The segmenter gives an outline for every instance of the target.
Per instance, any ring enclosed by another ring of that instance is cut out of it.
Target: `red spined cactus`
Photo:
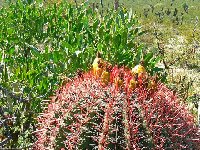
[[[146,149],[197,149],[197,147],[200,142],[200,138],[198,134],[198,129],[194,122],[194,118],[188,111],[186,106],[180,103],[178,98],[162,83],[156,83],[156,87],[150,88],[148,85],[148,79],[144,81],[140,80],[133,88],[130,87],[130,83],[133,78],[137,81],[138,79],[133,77],[130,69],[119,68],[116,66],[109,71],[110,78],[108,83],[104,84],[100,76],[98,80],[91,71],[78,76],[59,89],[55,97],[48,106],[48,108],[42,115],[38,117],[38,127],[35,133],[37,140],[33,145],[33,149],[65,149],[69,150],[80,149],[97,149],[101,150],[108,149],[114,149],[118,150],[125,149],[133,150]],[[120,80],[120,84],[116,82],[116,80]]]

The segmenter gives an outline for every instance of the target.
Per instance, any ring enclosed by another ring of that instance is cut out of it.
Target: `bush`
[[[70,149],[125,149],[197,149],[196,145],[200,142],[200,138],[197,132],[198,129],[194,121],[194,117],[190,114],[185,105],[181,104],[176,95],[163,84],[157,81],[154,87],[150,84],[153,78],[149,76],[146,80],[145,76],[133,77],[130,70],[126,67],[119,68],[116,66],[112,68],[110,75],[110,82],[104,84],[100,78],[94,76],[92,72],[80,73],[68,83],[59,89],[55,97],[51,99],[51,101],[44,113],[38,117],[38,126],[35,132],[37,139],[32,149],[59,149],[63,148]],[[134,88],[130,88],[130,81],[135,78],[137,83]],[[116,78],[122,80],[122,84],[120,85],[116,82]]]

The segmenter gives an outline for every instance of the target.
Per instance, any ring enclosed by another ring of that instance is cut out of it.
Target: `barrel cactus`
[[[33,144],[33,149],[46,149],[87,150],[97,149],[101,150],[106,149],[117,150],[130,149],[128,150],[151,149],[198,149],[197,147],[200,141],[197,127],[195,124],[194,118],[187,109],[186,105],[180,102],[179,98],[163,84],[158,81],[155,86],[151,86],[152,81],[152,77],[135,78],[130,69],[123,67],[114,66],[109,71],[109,82],[104,83],[101,77],[96,77],[92,71],[84,73],[78,73],[77,76],[60,88],[57,92],[55,97],[51,99],[47,109],[38,118],[38,125],[37,129],[34,133],[38,140]]]

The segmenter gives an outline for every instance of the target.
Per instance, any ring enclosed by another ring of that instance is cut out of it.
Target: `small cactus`
[[[115,65],[109,72],[110,80],[105,84],[101,77],[96,78],[92,70],[88,72],[76,77],[58,90],[55,97],[48,106],[48,109],[40,116],[38,118],[38,126],[35,132],[37,139],[32,148],[37,150],[46,149],[62,149],[71,150],[80,149],[87,150],[97,149],[102,150],[106,149],[117,150],[130,149],[128,150],[151,149],[196,149],[200,141],[200,138],[197,131],[198,129],[194,122],[194,118],[188,111],[186,106],[180,103],[178,98],[164,84],[157,82],[152,87],[148,87],[148,84],[142,82],[142,78],[139,84],[137,82],[138,78],[134,78],[130,69],[119,68]]]

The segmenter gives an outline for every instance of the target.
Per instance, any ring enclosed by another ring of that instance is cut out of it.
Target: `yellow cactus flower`
[[[132,73],[135,74],[145,73],[146,71],[146,70],[143,65],[139,64],[140,65],[136,65],[132,70]]]
[[[100,68],[98,67],[94,69],[94,73],[95,77],[98,77],[96,78],[101,77],[103,70],[103,68]]]
[[[103,64],[102,66],[103,62],[103,59],[102,61],[101,56],[99,52],[97,52],[97,55],[93,62],[92,67],[93,65],[93,72],[96,77],[101,77],[101,76],[103,69]]]
[[[121,87],[123,84],[123,80],[118,77],[115,79],[115,85],[119,87]]]
[[[137,85],[137,81],[136,83],[135,79],[131,79],[130,81],[129,88],[131,89],[135,89]]]
[[[110,80],[110,73],[107,71],[103,71],[101,77],[101,79],[104,84],[108,84],[108,83]]]
[[[146,81],[148,78],[148,73],[147,73],[145,68],[144,65],[144,61],[141,61],[140,64],[136,65],[132,70],[132,72],[131,70],[132,75],[136,76],[135,75],[137,76],[139,81],[138,80],[139,84],[143,84],[145,81],[146,83]]]

